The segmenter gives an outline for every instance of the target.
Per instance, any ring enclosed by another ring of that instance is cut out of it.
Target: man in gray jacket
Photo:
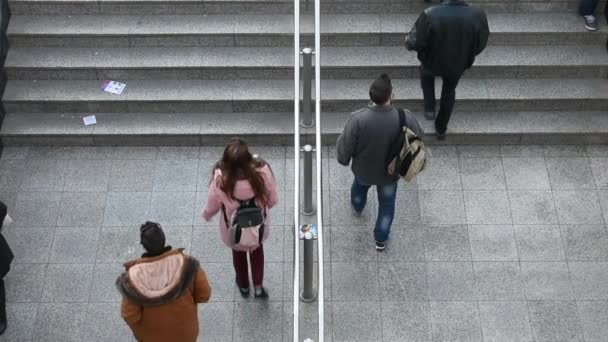
[[[394,216],[398,177],[387,175],[388,155],[390,148],[401,132],[399,125],[398,111],[392,104],[392,83],[388,75],[383,74],[372,83],[369,92],[372,103],[368,107],[355,112],[351,116],[337,142],[337,159],[340,164],[348,166],[352,158],[351,168],[354,174],[354,179],[351,189],[351,203],[354,214],[359,216],[366,205],[368,189],[374,184],[377,188],[379,207],[374,233],[377,250],[383,250],[386,246]],[[415,118],[410,115],[406,115],[406,125],[422,138],[424,133]]]

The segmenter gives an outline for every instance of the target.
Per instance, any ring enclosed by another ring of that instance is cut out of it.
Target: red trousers
[[[248,266],[247,253],[249,256],[251,267],[252,278],[254,287],[259,287],[263,285],[264,267],[264,257],[263,246],[261,246],[250,253],[241,251],[232,250],[233,256],[233,264],[236,274],[236,280],[239,287],[244,288],[249,287]]]

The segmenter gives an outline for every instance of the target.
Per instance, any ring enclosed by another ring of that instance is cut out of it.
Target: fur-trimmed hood
[[[183,249],[177,249],[171,250],[155,257],[146,257],[131,261],[124,264],[126,271],[121,274],[116,281],[116,285],[121,294],[139,305],[146,306],[157,306],[165,304],[181,297],[191,284],[199,267],[199,263],[195,258],[183,254]]]

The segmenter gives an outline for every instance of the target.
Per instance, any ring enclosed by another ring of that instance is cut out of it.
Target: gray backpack
[[[228,231],[230,240],[233,247],[237,246],[247,248],[254,249],[262,245],[264,234],[264,226],[266,218],[266,210],[257,206],[255,202],[255,198],[243,201],[239,200],[239,207],[232,216],[231,220],[228,219],[225,208],[222,204],[222,212]]]

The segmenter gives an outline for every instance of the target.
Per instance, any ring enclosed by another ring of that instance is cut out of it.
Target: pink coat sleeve
[[[215,179],[214,179],[209,186],[209,190],[207,198],[207,202],[205,207],[202,213],[203,218],[208,222],[218,213],[221,208],[222,203],[221,198],[221,190],[217,187],[217,183]]]
[[[276,181],[269,167],[265,173],[264,171],[264,180],[267,191],[269,195],[268,200],[268,208],[272,208],[277,204],[279,199],[278,196],[277,186]]]

